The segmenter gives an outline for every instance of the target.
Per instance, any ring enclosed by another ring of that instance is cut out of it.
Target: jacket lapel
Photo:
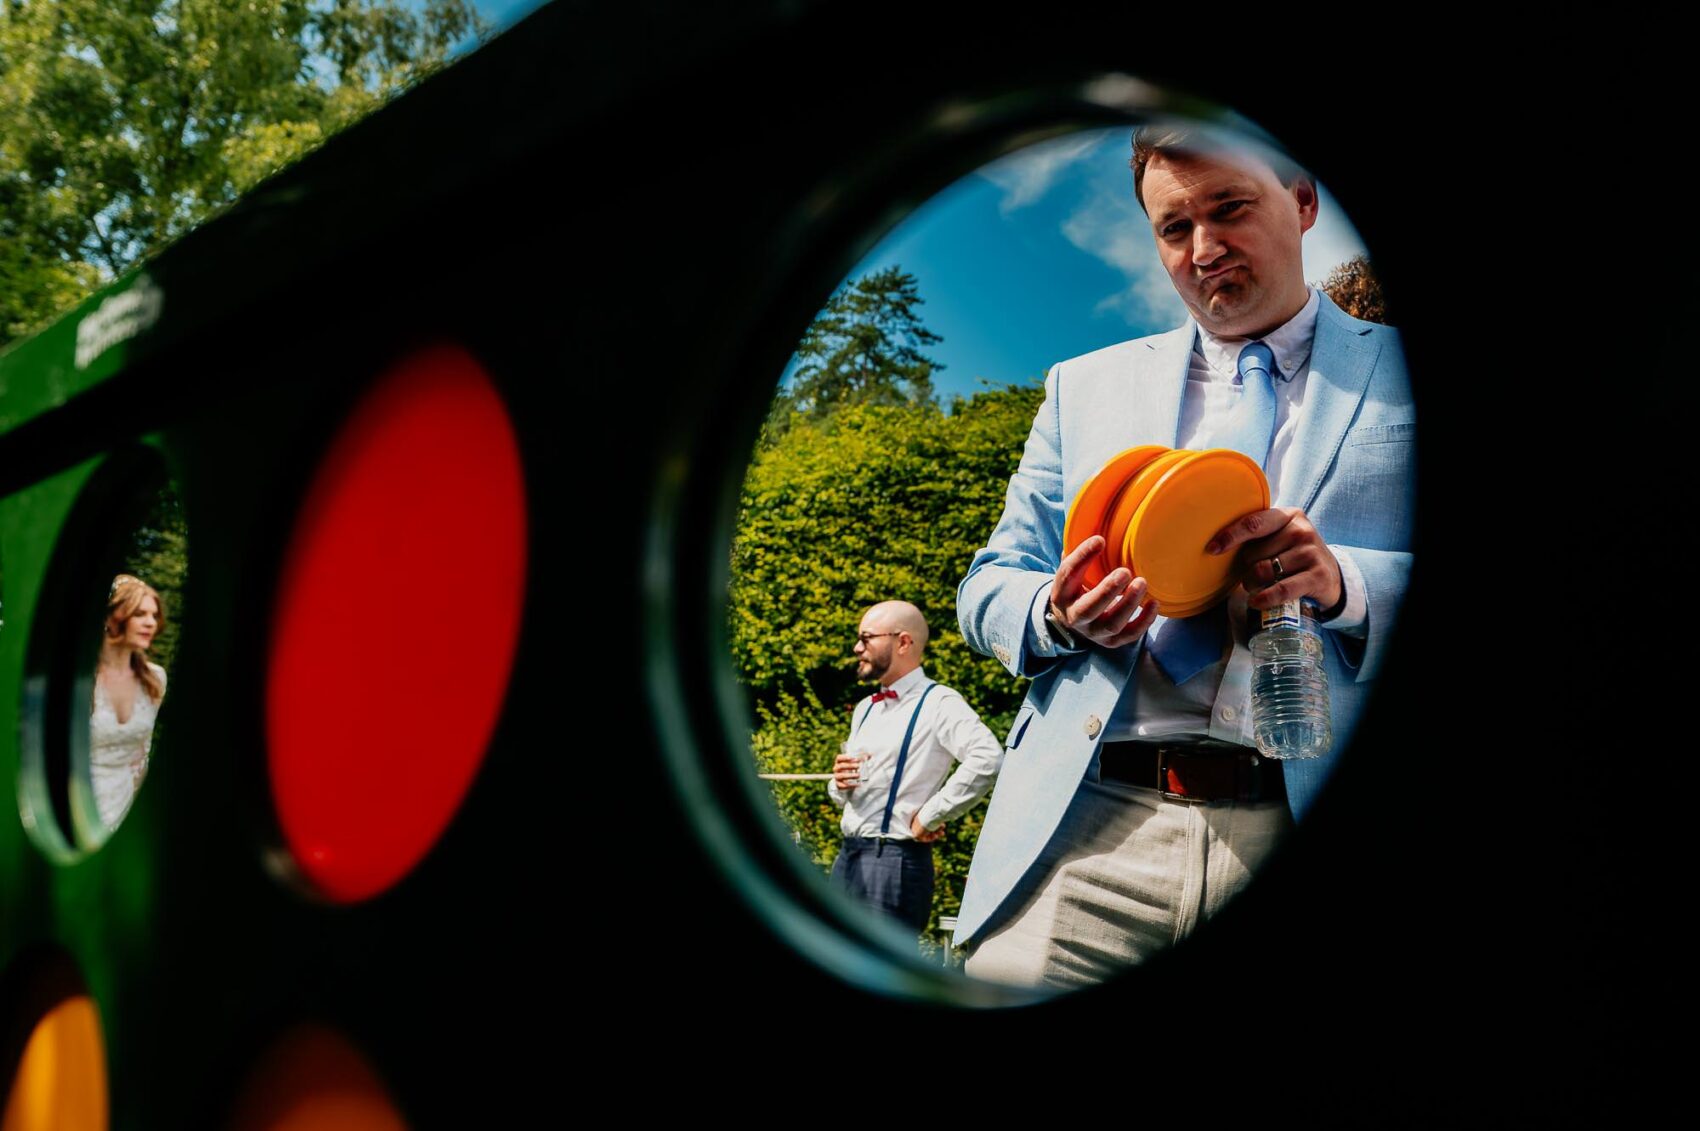
[[[1064,396],[1083,396],[1089,411],[1064,411],[1065,497],[1072,500],[1088,478],[1097,473],[1112,456],[1131,447],[1150,444],[1175,445],[1194,327],[1190,318],[1182,328],[1124,345],[1112,364],[1098,364],[1084,369],[1085,386]]]
[[[1144,377],[1134,384],[1139,399],[1126,401],[1128,418],[1122,434],[1130,439],[1123,447],[1145,444],[1177,445],[1183,397],[1186,387],[1190,357],[1196,333],[1196,324],[1189,316],[1183,327],[1136,343],[1139,353],[1133,360]]]
[[[1356,414],[1380,351],[1378,338],[1346,316],[1324,293],[1321,297],[1305,395],[1306,407],[1288,457],[1295,462],[1291,476],[1282,476],[1295,486],[1295,497],[1275,499],[1276,505],[1290,505],[1308,512]]]

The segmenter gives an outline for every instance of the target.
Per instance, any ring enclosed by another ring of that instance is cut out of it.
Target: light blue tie
[[[1275,421],[1274,374],[1277,370],[1272,351],[1263,341],[1252,341],[1243,348],[1238,359],[1238,382],[1242,392],[1214,447],[1236,449],[1264,466],[1272,441]],[[1149,644],[1154,662],[1177,686],[1220,659],[1227,629],[1226,601],[1204,612],[1183,620],[1164,620],[1152,628]]]
[[[1215,447],[1238,450],[1254,460],[1262,467],[1266,463],[1273,436],[1275,421],[1274,375],[1277,371],[1272,350],[1263,341],[1252,341],[1243,348],[1238,358],[1238,382],[1241,394]]]

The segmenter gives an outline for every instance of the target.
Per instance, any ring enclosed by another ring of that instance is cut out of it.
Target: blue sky
[[[473,5],[481,16],[499,30],[504,30],[532,11],[542,6],[546,0],[474,0]]]

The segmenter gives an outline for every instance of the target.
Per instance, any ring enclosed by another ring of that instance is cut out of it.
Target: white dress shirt
[[[1249,682],[1254,661],[1248,647],[1245,594],[1236,590],[1227,607],[1234,641],[1222,658],[1179,686],[1171,682],[1154,661],[1148,648],[1143,650],[1133,675],[1137,694],[1124,696],[1105,729],[1105,740],[1118,741],[1167,737],[1209,737],[1253,746]],[[1198,327],[1181,407],[1177,447],[1194,451],[1217,447],[1243,390],[1237,377],[1239,353],[1251,338],[1220,338]],[[1275,381],[1275,430],[1265,468],[1273,499],[1289,497],[1283,475],[1296,462],[1287,460],[1305,410],[1309,363],[1320,300],[1314,287],[1306,304],[1292,319],[1260,339],[1272,349],[1280,375]],[[1340,615],[1322,623],[1329,629],[1360,637],[1366,634],[1366,598],[1363,577],[1346,549],[1329,545],[1340,565],[1346,600]]]
[[[918,811],[922,826],[930,831],[968,810],[988,792],[1001,766],[1003,746],[958,692],[938,684],[927,698],[916,724],[887,835],[890,839],[912,839],[910,820]],[[846,791],[829,781],[828,794],[844,811],[841,825],[844,836],[878,837],[904,736],[930,680],[919,667],[890,685],[899,697],[874,703],[869,696],[855,706],[847,752],[866,755],[859,785]],[[949,773],[953,761],[961,762],[954,774]]]

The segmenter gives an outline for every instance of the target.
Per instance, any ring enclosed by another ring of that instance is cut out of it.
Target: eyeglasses
[[[858,634],[857,639],[864,647],[868,645],[871,640],[886,636],[896,636],[902,634],[898,632],[876,633],[869,633],[863,632]]]

